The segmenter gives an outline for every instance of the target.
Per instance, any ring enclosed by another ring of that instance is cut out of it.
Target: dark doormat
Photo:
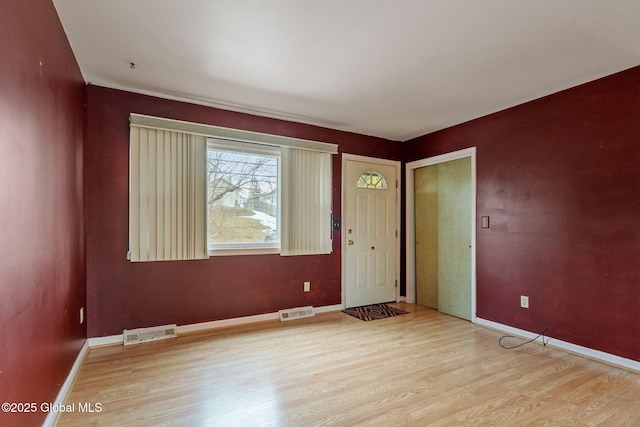
[[[370,305],[346,309],[343,312],[364,321],[368,321],[373,320],[386,318],[408,313],[408,312],[383,304],[374,304]]]

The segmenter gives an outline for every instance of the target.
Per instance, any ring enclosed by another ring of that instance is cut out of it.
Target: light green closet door
[[[438,308],[441,312],[465,319],[471,320],[471,190],[471,160],[469,157],[439,164],[438,219],[438,290]]]
[[[416,264],[416,304],[438,309],[438,164],[415,169],[414,176],[416,222],[415,226],[416,242],[415,248]]]
[[[466,319],[471,321],[471,246],[472,242],[471,229],[472,212],[471,165],[471,158],[467,157],[417,169],[414,175],[415,182],[416,236],[416,300],[418,304],[436,308],[443,313]]]

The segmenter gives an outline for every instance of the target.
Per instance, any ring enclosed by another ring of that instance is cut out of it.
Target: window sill
[[[232,248],[228,249],[209,249],[209,256],[227,256],[250,255],[257,255],[276,254],[280,254],[280,248],[241,248]]]

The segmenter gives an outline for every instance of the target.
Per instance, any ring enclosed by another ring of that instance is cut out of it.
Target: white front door
[[[396,301],[397,271],[396,267],[397,253],[397,189],[396,184],[397,166],[392,164],[345,160],[344,185],[345,197],[343,228],[345,247],[345,306],[350,307]]]

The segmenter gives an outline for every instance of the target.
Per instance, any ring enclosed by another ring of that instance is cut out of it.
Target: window
[[[129,258],[132,262],[168,260],[205,259],[212,255],[278,253],[282,256],[293,256],[332,253],[331,209],[332,205],[332,155],[338,152],[337,145],[320,142],[148,116],[130,113],[130,187]]]
[[[374,189],[379,189],[383,190],[387,189],[386,181],[383,176],[379,173],[375,171],[366,171],[358,178],[357,185],[356,183],[357,188]]]
[[[208,238],[210,250],[255,250],[261,252],[277,252],[280,247],[280,229],[279,225],[280,211],[279,177],[280,165],[280,147],[209,138],[207,146],[207,195],[208,217]]]

